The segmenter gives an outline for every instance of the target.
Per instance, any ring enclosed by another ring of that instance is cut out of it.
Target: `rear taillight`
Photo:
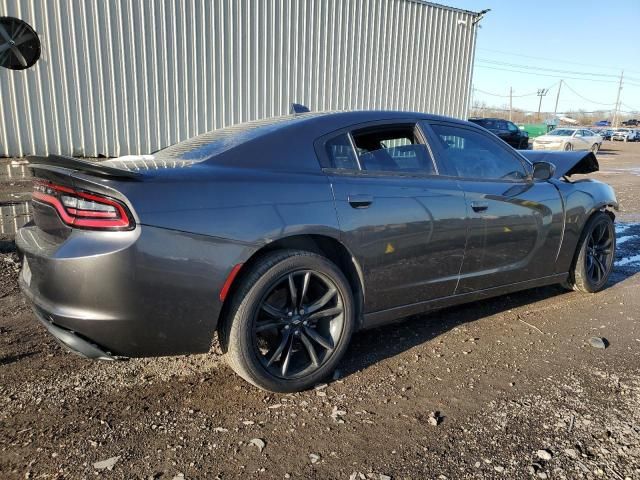
[[[45,181],[34,181],[34,189],[32,195],[33,200],[53,206],[63,222],[70,226],[80,228],[102,230],[126,230],[134,228],[134,223],[125,205],[118,201],[102,195],[79,190]]]

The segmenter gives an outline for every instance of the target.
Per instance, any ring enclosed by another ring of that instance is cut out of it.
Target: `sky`
[[[558,103],[558,112],[581,110],[588,111],[614,109],[621,71],[625,70],[621,95],[621,110],[640,112],[640,0],[617,0],[613,2],[598,2],[587,0],[531,0],[527,1],[501,0],[444,0],[445,5],[475,11],[491,9],[481,21],[477,38],[473,84],[475,89],[472,101],[498,107],[509,107],[509,88],[513,88],[513,107],[537,112],[539,98],[536,94],[538,89],[549,89],[542,101],[542,111],[554,111],[560,79],[564,80]]]

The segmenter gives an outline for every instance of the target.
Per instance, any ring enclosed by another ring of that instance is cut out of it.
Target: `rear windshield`
[[[280,128],[284,124],[290,124],[295,123],[315,114],[309,113],[305,114],[290,115],[248,122],[208,132],[167,147],[152,154],[156,160],[188,160],[194,162],[200,162],[211,158],[235,147],[243,143],[254,139]]]

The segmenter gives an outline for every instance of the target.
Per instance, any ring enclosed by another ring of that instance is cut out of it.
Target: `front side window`
[[[435,174],[435,168],[430,155],[425,145],[420,143],[416,135],[416,126],[411,124],[404,125],[388,125],[363,129],[352,132],[352,136],[362,169],[370,171],[417,173],[426,174]]]
[[[514,124],[510,122],[508,122],[507,125],[509,130],[514,133],[519,131],[519,128]]]
[[[480,132],[464,128],[446,125],[433,124],[431,127],[444,152],[445,160],[460,177],[488,179],[517,180],[526,179],[528,175],[521,161],[486,135]]]

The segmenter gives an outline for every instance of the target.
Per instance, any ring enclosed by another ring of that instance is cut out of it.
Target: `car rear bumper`
[[[51,315],[34,306],[34,312],[36,316],[49,332],[62,346],[75,353],[89,359],[106,360],[110,361],[124,359],[124,357],[115,357],[94,343],[77,335],[72,331],[60,327],[53,323]]]
[[[90,358],[140,357],[205,352],[209,350],[222,306],[218,296],[229,269],[228,265],[238,253],[238,249],[213,239],[154,227],[139,227],[129,232],[100,232],[74,231],[70,237],[58,243],[35,226],[26,226],[16,236],[17,246],[24,256],[23,267],[19,280],[22,291],[34,306],[39,318],[53,335],[67,347]]]

